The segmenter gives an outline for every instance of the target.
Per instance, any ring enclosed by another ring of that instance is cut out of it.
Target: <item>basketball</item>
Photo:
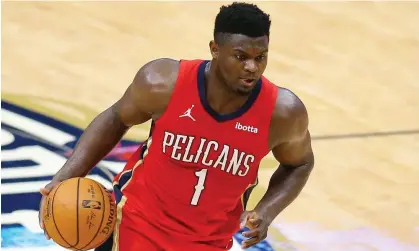
[[[116,221],[116,206],[110,194],[103,185],[89,178],[73,178],[62,182],[53,189],[46,198],[42,214],[45,231],[56,243],[65,248],[73,250],[87,250],[96,248],[104,242],[112,234]]]

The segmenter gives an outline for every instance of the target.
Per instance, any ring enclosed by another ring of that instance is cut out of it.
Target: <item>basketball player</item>
[[[46,187],[40,190],[44,196],[59,182],[74,177],[83,177],[114,147],[130,127],[152,120],[152,126],[149,137],[138,149],[114,180],[114,194],[118,207],[118,220],[112,238],[96,250],[107,250],[132,251],[136,250],[211,251],[229,250],[232,245],[232,237],[243,225],[250,229],[242,234],[248,238],[242,243],[243,248],[251,247],[266,238],[269,225],[298,195],[306,183],[314,164],[306,108],[300,99],[290,90],[276,86],[262,75],[267,65],[271,18],[254,4],[234,3],[227,6],[222,6],[215,20],[214,40],[209,43],[212,60],[175,60],[164,58],[151,61],[139,69],[131,85],[117,102],[97,116],[86,129],[75,148],[74,153]],[[270,151],[280,164],[270,180],[268,190],[253,210],[245,209],[251,189],[257,184],[257,175],[260,162]]]

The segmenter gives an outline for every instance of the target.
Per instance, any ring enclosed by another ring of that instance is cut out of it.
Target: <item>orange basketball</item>
[[[86,250],[93,249],[99,246],[112,234],[116,221],[116,206],[109,192],[100,183],[88,178],[72,178],[61,183],[52,190],[46,199],[43,210],[42,215],[46,232],[56,243],[65,248],[73,250]]]

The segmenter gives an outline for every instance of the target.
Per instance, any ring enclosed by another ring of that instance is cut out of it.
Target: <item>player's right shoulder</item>
[[[132,82],[121,101],[122,105],[123,111],[127,116],[131,124],[137,123],[138,114],[143,114],[157,119],[164,111],[168,105],[176,83],[180,65],[179,61],[167,58],[159,58],[146,63],[138,70]]]
[[[148,62],[140,68],[136,74],[134,79],[133,84],[142,89],[147,90],[151,92],[163,92],[161,91],[168,92],[172,91],[176,82],[178,76],[180,61],[168,58],[160,58]]]

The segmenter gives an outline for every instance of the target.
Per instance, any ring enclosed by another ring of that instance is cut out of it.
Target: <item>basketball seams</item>
[[[56,223],[54,213],[54,201],[56,194],[57,194],[60,187],[63,183],[61,182],[57,187],[54,194],[52,198],[51,207],[52,207],[51,209],[52,219],[55,227],[57,231],[57,232],[62,239],[69,247],[66,247],[62,246],[65,248],[75,248],[75,246],[70,245],[67,241],[62,235]],[[59,242],[58,244],[60,245]]]
[[[93,237],[92,238],[90,242],[89,242],[84,246],[79,249],[83,249],[89,246],[95,239],[99,233],[102,227],[103,222],[106,210],[105,195],[104,197],[102,186],[101,188],[99,184],[96,185],[99,186],[99,191],[101,192],[102,198],[103,209],[102,212],[102,217],[97,231]],[[106,241],[106,240],[107,239],[103,240]]]

